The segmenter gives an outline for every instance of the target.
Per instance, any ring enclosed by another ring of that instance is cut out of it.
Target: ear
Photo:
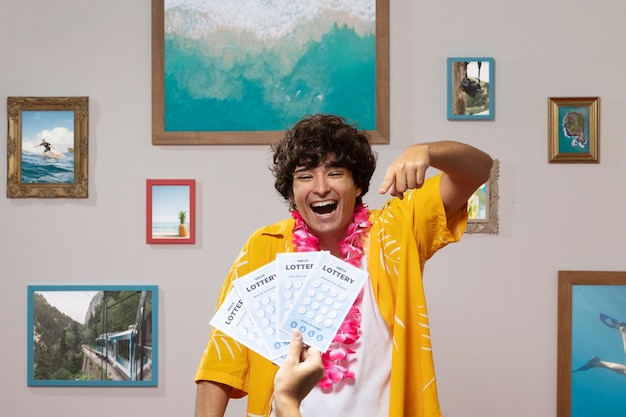
[[[288,202],[289,206],[289,210],[297,210],[297,206],[296,205],[293,197],[293,193],[290,193],[287,200],[286,201]]]

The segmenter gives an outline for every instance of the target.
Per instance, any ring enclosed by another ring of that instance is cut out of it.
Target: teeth
[[[311,210],[316,213],[321,215],[324,214],[329,214],[335,211],[338,205],[337,201],[333,200],[322,201],[316,202],[311,204]]]
[[[315,208],[319,208],[336,204],[336,202],[334,201],[322,201],[324,202],[319,202],[311,204],[311,207]]]

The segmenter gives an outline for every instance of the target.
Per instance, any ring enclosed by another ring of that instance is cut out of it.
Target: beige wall
[[[195,388],[192,379],[209,330],[208,324],[222,279],[248,234],[256,227],[288,215],[273,189],[267,147],[159,147],[151,145],[151,51],[149,1],[100,1],[0,0],[0,114],[6,114],[6,96],[90,96],[89,198],[84,200],[0,199],[2,289],[0,296],[3,372],[0,395],[6,415],[105,416],[104,405],[114,403],[128,415],[192,415]],[[482,148],[500,161],[499,199],[500,236],[472,235],[436,255],[425,268],[441,406],[447,417],[555,416],[556,399],[557,271],[561,269],[626,270],[623,252],[626,165],[624,99],[626,7],[622,1],[534,0],[523,2],[453,0],[446,2],[391,1],[391,145],[377,147],[379,164],[367,202],[376,207],[384,200],[375,193],[386,167],[404,147],[419,140],[458,139]],[[26,386],[26,289],[29,284],[157,284],[160,288],[160,379],[158,388],[30,388]],[[551,96],[601,96],[600,165],[547,164],[547,99]],[[195,246],[146,245],[144,238],[146,178],[193,178],[197,179],[198,238]],[[487,56],[496,58],[496,117],[495,121],[446,121],[446,57]],[[242,403],[233,405],[228,415],[241,415]],[[0,131],[6,132],[6,119],[0,117]],[[0,145],[0,160],[6,158],[6,147]],[[1,169],[0,183],[6,184],[6,170]]]

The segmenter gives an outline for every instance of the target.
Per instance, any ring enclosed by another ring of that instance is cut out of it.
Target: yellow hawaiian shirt
[[[404,199],[390,198],[381,210],[372,210],[369,215],[372,226],[364,242],[370,278],[379,309],[389,328],[393,338],[389,417],[441,417],[437,394],[435,372],[430,340],[426,302],[422,279],[424,264],[436,251],[450,243],[460,240],[467,223],[467,211],[462,209],[453,219],[447,219],[439,191],[440,174],[427,180],[422,188],[405,193]],[[277,368],[274,364],[213,328],[194,379],[219,382],[233,387],[232,398],[238,398],[248,395],[248,416],[268,416],[270,412],[274,376]],[[274,260],[277,253],[293,251],[293,219],[288,219],[259,229],[253,233],[233,264],[222,287],[217,305],[219,306],[232,286],[232,281]]]

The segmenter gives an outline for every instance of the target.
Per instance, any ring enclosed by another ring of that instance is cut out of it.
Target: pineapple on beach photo
[[[179,179],[147,179],[146,227],[146,243],[175,244],[195,244],[195,180]]]
[[[180,224],[178,230],[178,235],[181,237],[187,237],[189,233],[187,225],[185,224],[187,215],[186,211],[178,211],[178,216]]]

